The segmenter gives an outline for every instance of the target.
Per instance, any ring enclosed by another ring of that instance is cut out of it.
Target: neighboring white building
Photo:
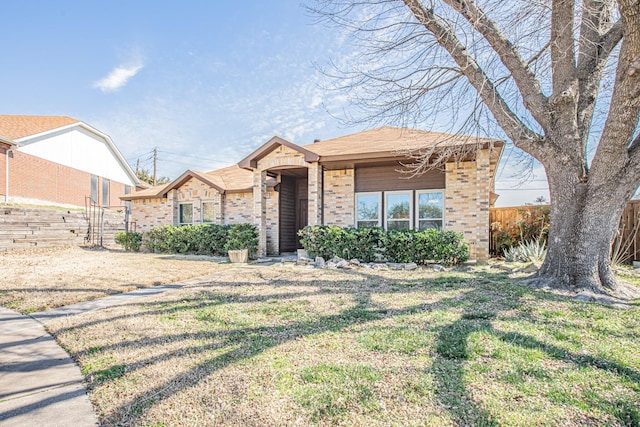
[[[132,170],[109,136],[83,122],[73,118],[64,116],[38,116],[0,115],[0,137],[16,144],[0,153],[4,158],[0,159],[0,193],[6,197],[8,192],[9,202],[44,203],[84,206],[88,196],[92,197],[94,201],[103,206],[113,206],[121,204],[119,197],[133,192],[140,183]]]

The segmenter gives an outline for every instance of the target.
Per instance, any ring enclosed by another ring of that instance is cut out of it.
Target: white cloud
[[[106,76],[98,81],[94,82],[93,87],[99,89],[103,92],[109,92],[118,90],[122,87],[143,68],[143,64],[138,63],[128,66],[119,66],[114,69]]]

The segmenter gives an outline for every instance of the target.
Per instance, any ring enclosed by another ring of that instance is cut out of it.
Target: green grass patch
[[[433,339],[432,335],[423,330],[407,327],[399,328],[369,328],[359,334],[357,341],[367,349],[380,352],[391,352],[407,354],[415,354],[428,348]]]
[[[301,385],[294,389],[295,401],[307,411],[315,422],[322,421],[330,424],[339,421],[343,415],[351,411],[365,412],[377,409],[378,403],[375,394],[375,384],[383,376],[378,370],[366,365],[340,365],[327,363],[303,369],[300,373],[300,379]]]

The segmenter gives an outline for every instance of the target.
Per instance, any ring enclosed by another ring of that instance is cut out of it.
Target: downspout
[[[7,204],[9,203],[9,167],[10,161],[9,163],[9,158],[13,156],[13,149],[7,149],[6,154],[6,163],[5,171],[6,175],[5,178],[5,199],[4,203]]]

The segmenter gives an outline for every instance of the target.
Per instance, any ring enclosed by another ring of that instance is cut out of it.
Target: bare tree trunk
[[[537,286],[568,290],[575,292],[590,291],[597,294],[606,294],[615,296],[628,297],[629,289],[616,279],[611,267],[610,256],[611,246],[617,231],[619,219],[633,190],[632,186],[617,182],[598,183],[600,184],[581,182],[576,175],[556,167],[548,175],[552,205],[547,257],[536,277],[531,282]]]

